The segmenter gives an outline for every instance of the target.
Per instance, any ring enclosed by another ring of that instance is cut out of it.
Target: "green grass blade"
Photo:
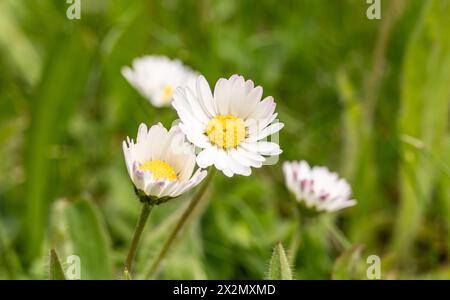
[[[426,3],[422,17],[409,43],[404,63],[404,74],[401,89],[402,96],[401,111],[399,118],[400,135],[407,135],[423,142],[427,149],[437,157],[441,157],[443,153],[443,139],[448,121],[448,113],[450,102],[450,37],[447,30],[450,26],[450,2],[443,0],[433,0]],[[406,265],[410,260],[411,248],[423,220],[424,213],[431,200],[432,190],[436,183],[438,170],[430,159],[405,144],[401,149],[400,181],[401,197],[401,203],[398,215],[394,240],[394,249],[398,256]]]
[[[7,56],[14,66],[19,70],[20,74],[28,84],[33,85],[36,83],[41,69],[41,61],[37,51],[32,43],[20,28],[16,18],[15,19],[11,1],[2,1],[0,4],[0,50],[5,50]]]
[[[51,280],[66,280],[65,275],[58,256],[54,249],[50,249],[50,259],[49,278]]]
[[[443,213],[442,218],[443,218],[447,233],[446,239],[447,255],[450,255],[450,176],[442,176],[441,181],[439,193],[442,204],[443,209]],[[450,134],[446,138],[446,149],[445,151],[446,155],[444,158],[444,162],[448,167],[450,164]]]
[[[359,245],[356,245],[347,250],[340,255],[335,262],[332,273],[332,279],[337,280],[363,279],[364,267],[362,256],[363,247]]]
[[[12,247],[11,248],[11,243],[3,227],[3,225],[0,221],[0,268],[6,271],[7,276],[8,274],[8,279],[19,279],[22,272],[22,268],[18,257],[16,253]]]
[[[26,248],[26,257],[29,262],[40,255],[49,211],[49,204],[51,200],[51,194],[48,187],[51,181],[50,160],[51,145],[57,142],[64,129],[76,101],[82,96],[89,74],[89,62],[92,55],[85,42],[79,34],[74,33],[70,35],[63,35],[58,38],[49,53],[40,84],[34,93],[35,95],[32,104],[31,122],[28,134],[29,139],[26,148],[27,163],[26,165],[27,179],[25,193],[24,241]]]
[[[90,202],[86,200],[78,200],[69,204],[65,211],[65,215],[70,238],[73,246],[73,255],[79,256],[81,264],[81,279],[113,279],[112,266],[110,255],[111,251],[109,237],[106,230],[105,225],[97,208]]]
[[[125,269],[123,273],[123,279],[126,280],[132,280],[132,279],[131,275],[127,269]]]
[[[351,239],[367,245],[372,245],[377,223],[376,207],[380,205],[378,195],[380,194],[376,183],[377,177],[377,166],[374,160],[374,150],[375,142],[373,136],[373,124],[368,124],[363,112],[363,103],[358,98],[356,89],[346,73],[342,71],[337,76],[337,85],[341,101],[344,105],[343,122],[344,132],[343,136],[344,140],[344,145],[342,159],[342,174],[351,184],[353,192],[353,196],[358,200],[358,205],[353,208],[353,217],[350,221],[350,233]]]
[[[269,270],[267,276],[268,280],[292,280],[293,278],[291,268],[285,252],[283,247],[281,243],[278,243],[275,247],[273,251],[272,257],[270,263]]]

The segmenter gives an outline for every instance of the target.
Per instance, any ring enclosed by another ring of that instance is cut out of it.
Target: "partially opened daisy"
[[[283,168],[286,184],[290,191],[294,193],[298,201],[304,203],[308,208],[312,208],[318,211],[336,211],[356,204],[356,200],[351,199],[351,188],[345,179],[340,178],[336,173],[329,171],[327,167],[316,166],[312,167],[305,161],[296,162],[296,161],[283,163]]]
[[[172,100],[173,94],[176,88],[182,86],[189,86],[194,87],[196,78],[198,74],[190,68],[186,66],[179,60],[172,60],[164,56],[152,55],[154,56],[146,56],[134,59],[132,67],[122,67],[122,75],[128,80],[130,84],[140,92],[142,96],[151,102],[154,106],[158,107],[169,106]]]
[[[147,201],[151,204],[159,204],[173,198],[178,196],[199,184],[203,180],[207,173],[205,170],[198,169],[194,172],[196,157],[194,151],[194,147],[189,143],[185,141],[185,136],[178,126],[174,126],[168,131],[160,123],[149,128],[144,123],[139,126],[136,143],[128,138],[123,143],[123,149],[127,168],[131,179],[141,200]]]
[[[207,81],[203,76],[199,76],[197,80],[195,90],[188,87],[176,89],[172,105],[176,110],[181,121],[179,125],[181,129],[186,135],[188,140],[201,149],[197,157],[197,163],[202,169],[212,165],[229,177],[235,174],[247,176],[251,174],[251,167],[259,168],[266,162],[267,157],[279,155],[282,151],[276,142],[266,141],[265,139],[280,130],[284,125],[276,121],[275,104],[273,97],[269,96],[262,100],[263,90],[261,86],[255,86],[251,80],[246,81],[242,76],[234,75],[228,79],[222,78],[217,81],[213,94]]]
[[[205,177],[207,173],[205,170],[198,169],[194,172],[196,157],[194,151],[194,147],[189,143],[185,141],[185,136],[178,126],[174,126],[168,131],[160,123],[149,128],[144,123],[139,126],[136,143],[128,138],[123,143],[123,150],[129,175],[134,185],[135,191],[137,195],[142,203],[142,209],[134,232],[131,241],[125,264],[124,273],[126,277],[130,277],[134,259],[139,241],[146,223],[151,211],[154,206],[165,202],[182,194],[191,189],[201,182]]]

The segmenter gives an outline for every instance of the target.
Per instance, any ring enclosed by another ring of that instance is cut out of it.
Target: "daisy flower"
[[[314,208],[318,211],[336,211],[356,204],[356,200],[351,199],[351,188],[345,179],[340,178],[337,174],[328,170],[328,168],[318,166],[310,167],[306,161],[299,161],[301,162],[292,161],[283,163],[284,176],[288,189],[294,193],[298,202],[304,202],[308,208]]]
[[[121,72],[131,85],[145,98],[151,102],[154,106],[158,107],[169,106],[176,88],[180,86],[195,86],[195,81],[198,74],[190,68],[186,66],[179,60],[172,60],[167,57],[154,55],[155,56],[146,56],[134,59],[132,67],[123,67]]]
[[[266,162],[268,156],[279,155],[282,151],[277,143],[263,140],[269,136],[279,131],[284,125],[276,121],[275,104],[273,97],[269,96],[262,100],[263,89],[259,86],[255,87],[253,81],[249,80],[245,81],[242,76],[234,75],[228,79],[222,78],[218,80],[212,93],[208,83],[203,76],[199,76],[196,82],[195,91],[188,87],[180,88],[176,90],[172,104],[176,110],[180,119],[180,129],[185,133],[188,140],[201,149],[197,157],[197,163],[202,169],[213,165],[227,176],[231,177],[235,174],[250,176],[252,167],[259,168]]]
[[[207,173],[205,170],[198,169],[194,174],[195,161],[196,157],[194,151],[194,147],[189,143],[185,141],[185,136],[178,126],[174,126],[168,131],[160,123],[149,128],[144,123],[139,126],[136,143],[128,138],[123,143],[123,149],[127,168],[130,177],[141,200],[150,202],[152,204],[159,204],[180,195],[194,187],[204,179]]]

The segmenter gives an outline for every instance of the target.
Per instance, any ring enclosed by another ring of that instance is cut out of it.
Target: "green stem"
[[[176,226],[163,246],[157,257],[154,261],[147,275],[147,279],[153,277],[159,266],[165,257],[178,234],[187,220],[194,210],[198,205],[202,199],[206,199],[204,195],[213,178],[216,171],[212,167],[209,172],[208,176],[203,184],[199,190],[194,196],[192,201],[184,212]]]
[[[342,249],[343,250],[349,249],[351,247],[351,243],[342,232],[335,224],[334,222],[330,220],[326,220],[326,225],[328,229],[335,241],[337,241]]]
[[[131,273],[132,271],[133,263],[139,241],[141,236],[147,220],[153,207],[153,206],[146,202],[144,202],[142,208],[141,213],[136,226],[132,239],[129,251],[126,260],[124,273],[125,272]]]
[[[294,266],[299,248],[300,246],[302,229],[302,225],[300,215],[297,209],[294,212],[296,221],[295,228],[289,247],[288,258],[291,265]]]
[[[309,208],[308,208],[303,204],[295,201],[295,208],[294,212],[296,221],[296,227],[297,229],[291,241],[289,251],[289,255],[290,263],[294,265],[296,258],[301,242],[302,234],[308,230],[308,228],[312,226],[312,224],[316,223],[320,215],[320,214]]]

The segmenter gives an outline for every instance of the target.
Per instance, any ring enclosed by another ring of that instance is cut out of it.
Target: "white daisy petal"
[[[196,124],[203,124],[208,119],[203,110],[200,106],[195,96],[192,91],[188,88],[178,88],[174,94],[174,100],[172,101],[172,105],[176,110],[180,117],[183,122],[191,122]]]
[[[210,117],[203,107],[203,106],[201,102],[203,101],[195,94],[194,93],[190,88],[186,88],[186,94],[187,98],[186,98],[191,107],[194,116],[202,122],[203,124],[207,122],[210,118]]]
[[[273,98],[269,96],[261,101],[263,91],[262,87],[254,85],[253,81],[244,79],[241,75],[233,75],[228,79],[221,78],[216,82],[213,94],[204,76],[198,76],[196,94],[183,87],[175,93],[173,105],[177,112],[180,119],[180,127],[190,142],[202,149],[197,158],[197,164],[203,168],[213,165],[227,176],[231,177],[235,174],[247,176],[251,174],[251,167],[258,168],[267,160],[264,156],[279,155],[282,151],[277,143],[264,141],[268,136],[281,130],[283,124],[278,122],[273,123],[277,115],[274,111],[276,106]]]
[[[265,162],[266,158],[257,153],[250,152],[246,150],[241,147],[238,147],[236,150],[238,154],[252,163],[250,166],[257,168],[259,168],[261,167],[263,162]]]
[[[225,172],[225,171],[229,169],[227,164],[228,162],[227,154],[226,153],[223,149],[219,149],[215,148],[215,156],[214,164],[217,169]],[[232,175],[228,177],[230,177],[233,175],[231,174]]]
[[[164,181],[161,180],[157,181],[149,182],[145,187],[145,191],[144,189],[145,194],[154,196],[158,196],[162,188],[164,187],[165,183]]]
[[[348,200],[346,201],[338,202],[334,205],[329,207],[330,210],[335,211],[345,208],[353,206],[357,204],[358,203],[354,200]]]
[[[235,115],[241,116],[246,107],[245,104],[247,103],[241,101],[245,99],[245,83],[243,78],[237,77],[236,78],[232,83],[230,89],[231,89],[230,94],[230,114]]]
[[[238,154],[236,149],[232,149],[230,152],[229,159],[230,163],[230,167],[234,173],[241,175],[248,176],[251,174],[251,170],[250,166],[252,166],[252,161],[251,161],[245,157],[243,157]]]
[[[172,104],[175,109],[177,112],[180,119],[183,124],[188,125],[192,128],[194,127],[196,131],[202,131],[205,126],[204,124],[195,118],[191,112],[183,108],[180,103],[174,100]]]
[[[265,128],[275,120],[278,114],[276,113],[274,114],[268,118],[258,119],[259,120],[251,119],[247,119],[246,122],[248,135],[251,135]]]
[[[202,102],[203,106],[208,113],[209,117],[213,117],[217,114],[216,113],[214,106],[214,102],[212,93],[209,85],[204,76],[199,76],[196,87],[197,87],[197,92]]]
[[[141,123],[138,129],[137,139],[136,139],[138,144],[139,143],[143,142],[146,139],[148,131],[147,125],[143,123]]]
[[[263,93],[263,90],[261,86],[257,86],[257,87],[251,90],[250,91],[245,98],[245,99],[242,104],[243,106],[242,110],[241,115],[243,119],[247,119],[252,112],[253,112],[260,101]]]
[[[216,105],[216,109],[220,115],[227,115],[229,114],[230,102],[230,85],[231,85],[229,81],[225,79],[219,79],[215,87],[214,93],[214,97]]]
[[[129,143],[128,143],[125,141],[123,141],[122,146],[125,159],[127,170],[130,176],[131,176],[132,172],[131,165],[132,163],[130,157]]]
[[[128,172],[135,188],[149,196],[159,199],[165,197],[171,197],[175,194],[177,196],[195,186],[203,179],[206,172],[198,169],[193,176],[196,158],[193,146],[185,141],[185,137],[183,132],[176,124],[168,132],[161,123],[153,126],[147,131],[147,125],[140,124],[136,144],[128,138],[123,143],[123,150]]]
[[[210,146],[210,144],[208,138],[203,134],[198,131],[194,130],[193,130],[183,123],[182,123],[178,126],[180,126],[181,130],[185,133],[188,140],[196,146],[202,148],[206,148]]]
[[[155,141],[160,140],[162,135],[164,134],[164,130],[161,129],[160,124],[156,124],[158,125],[154,125],[149,128],[146,140],[139,144],[141,148],[142,157],[137,157],[138,161],[143,162],[149,160],[151,160],[155,153],[158,147],[158,144],[153,141]]]
[[[206,168],[214,164],[214,162],[216,154],[216,150],[214,147],[210,147],[205,149],[198,154],[196,159],[197,163],[200,168]]]
[[[249,151],[258,153],[262,155],[277,155],[281,153],[281,149],[280,149],[279,145],[273,142],[261,141],[257,142],[253,142],[249,143],[246,142],[242,143],[242,147],[247,150]]]
[[[247,93],[249,93],[254,87],[254,82],[251,80],[247,80],[245,83],[245,85]]]
[[[246,142],[255,142],[265,138],[276,133],[284,127],[284,124],[282,123],[275,123],[254,134],[249,136],[246,140]]]
[[[188,156],[182,169],[178,175],[179,179],[182,181],[187,181],[193,173],[196,161],[196,157],[194,156]]]
[[[234,158],[230,155],[227,155],[226,157],[227,163],[227,167],[233,174],[238,174],[242,175],[242,173],[245,173],[245,165],[240,164],[240,163],[233,159]]]
[[[231,177],[235,174],[230,170],[232,169],[225,169],[223,170],[222,170],[225,176],[226,175],[227,177]]]
[[[249,118],[252,119],[262,119],[269,118],[273,113],[276,107],[273,97],[269,96],[270,97],[267,97],[259,103],[258,104],[255,110],[250,114]]]
[[[137,162],[133,162],[131,177],[133,182],[138,189],[144,189],[146,185],[146,179],[145,172],[138,169],[138,164]]]
[[[166,148],[168,133],[167,129],[163,126],[159,124],[151,127],[156,127],[154,137],[153,137],[149,135],[149,142],[155,144],[153,148],[151,159],[154,160],[158,158],[160,158],[165,154],[166,150]],[[146,151],[147,150],[143,147],[142,146],[142,151]]]
[[[195,79],[198,74],[188,67],[184,65],[178,60],[171,60],[164,56],[152,55],[154,56],[146,56],[134,59],[132,64],[132,68],[128,67],[124,67],[120,70],[125,78],[142,96],[150,101],[155,107],[169,106],[172,99],[173,93],[177,87],[191,86],[195,83]]]
[[[172,189],[174,184],[174,182],[172,181],[162,181],[161,185],[156,194],[157,197],[162,198],[167,194],[168,190]]]
[[[190,180],[186,182],[183,186],[179,186],[181,187],[176,191],[172,193],[177,196],[196,186],[206,177],[207,173],[205,170],[198,169],[195,173],[191,178]]]

